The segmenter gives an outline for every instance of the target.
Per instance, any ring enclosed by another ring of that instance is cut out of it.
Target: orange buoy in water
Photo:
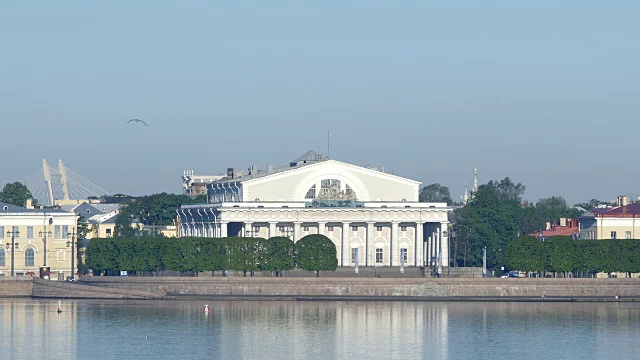
[[[210,310],[208,306],[209,305],[205,305],[204,311],[207,315],[210,311]]]

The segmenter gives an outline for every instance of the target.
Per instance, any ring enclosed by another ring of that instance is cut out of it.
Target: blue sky
[[[527,200],[561,194],[571,202],[639,193],[636,137],[639,131],[640,4],[629,0],[610,3],[591,1],[370,1],[212,1],[3,2],[0,7],[0,120],[4,133],[0,145],[0,183],[21,180],[38,169],[44,157],[53,165],[61,157],[69,167],[112,193],[143,194],[180,191],[180,177],[186,168],[207,174],[222,173],[228,167],[281,165],[310,149],[326,153],[327,131],[331,132],[331,158],[355,164],[385,166],[385,170],[429,184],[437,181],[450,187],[453,197],[458,199],[477,166],[481,183],[507,176],[527,186]],[[150,127],[124,123],[131,118],[145,119]]]

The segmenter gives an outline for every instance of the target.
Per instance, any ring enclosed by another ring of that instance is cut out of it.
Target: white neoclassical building
[[[445,268],[449,262],[449,248],[447,238],[448,214],[452,209],[444,203],[418,203],[420,182],[415,181],[372,169],[327,159],[310,151],[284,167],[262,171],[250,168],[246,175],[232,168],[228,169],[226,177],[208,185],[208,204],[184,205],[178,211],[180,236],[222,237],[243,236],[263,237],[286,236],[296,241],[308,234],[323,234],[332,240],[336,246],[339,266],[371,266],[406,266],[434,266],[441,263]]]

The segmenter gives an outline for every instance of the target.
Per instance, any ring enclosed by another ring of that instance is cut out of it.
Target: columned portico
[[[297,242],[303,237],[310,234],[323,234],[335,242],[339,266],[351,267],[355,265],[352,260],[352,249],[358,248],[359,266],[400,266],[400,256],[406,251],[404,266],[427,267],[433,269],[441,261],[444,268],[449,265],[447,236],[443,232],[448,231],[447,208],[419,203],[385,203],[365,204],[361,207],[343,208],[311,208],[302,203],[261,203],[259,209],[254,203],[225,203],[219,204],[185,205],[179,213],[184,236],[228,237],[229,227],[233,225],[233,236],[246,236],[263,237],[286,236]],[[192,214],[199,213],[189,207],[205,207],[212,216],[197,218]],[[389,213],[390,209],[394,211],[392,219]]]

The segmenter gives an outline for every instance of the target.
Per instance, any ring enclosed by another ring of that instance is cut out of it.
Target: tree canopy
[[[116,235],[120,237],[133,237],[136,231],[130,226],[134,220],[145,225],[172,225],[177,216],[176,211],[181,205],[202,202],[200,198],[193,199],[185,195],[179,195],[173,194],[162,193],[146,196],[142,196],[122,208],[116,220]]]
[[[332,241],[326,236],[318,234],[312,234],[304,237],[295,244],[295,257],[297,266],[302,269],[312,271],[316,271],[318,276],[319,276],[320,271],[335,271],[338,265],[338,261],[336,255],[336,248]]]
[[[452,205],[453,201],[450,194],[449,188],[438,183],[435,183],[424,187],[420,190],[419,197],[419,202],[443,202],[448,204],[446,205]]]
[[[487,267],[504,266],[506,261],[505,252],[510,243],[520,236],[532,233],[545,226],[545,223],[562,218],[575,218],[580,215],[580,211],[569,207],[565,199],[559,196],[543,198],[536,204],[527,204],[521,200],[526,188],[521,182],[516,184],[508,177],[499,181],[491,181],[485,185],[480,185],[472,200],[464,207],[455,210],[456,221],[453,228],[456,234],[452,242],[454,250],[453,260],[455,265],[479,266],[482,262],[482,249],[487,246]]]
[[[27,187],[23,184],[19,182],[15,182],[13,183],[7,183],[4,187],[2,191],[0,191],[0,201],[5,203],[10,204],[17,206],[25,206],[28,199],[34,199],[33,205],[36,206],[37,202]]]

